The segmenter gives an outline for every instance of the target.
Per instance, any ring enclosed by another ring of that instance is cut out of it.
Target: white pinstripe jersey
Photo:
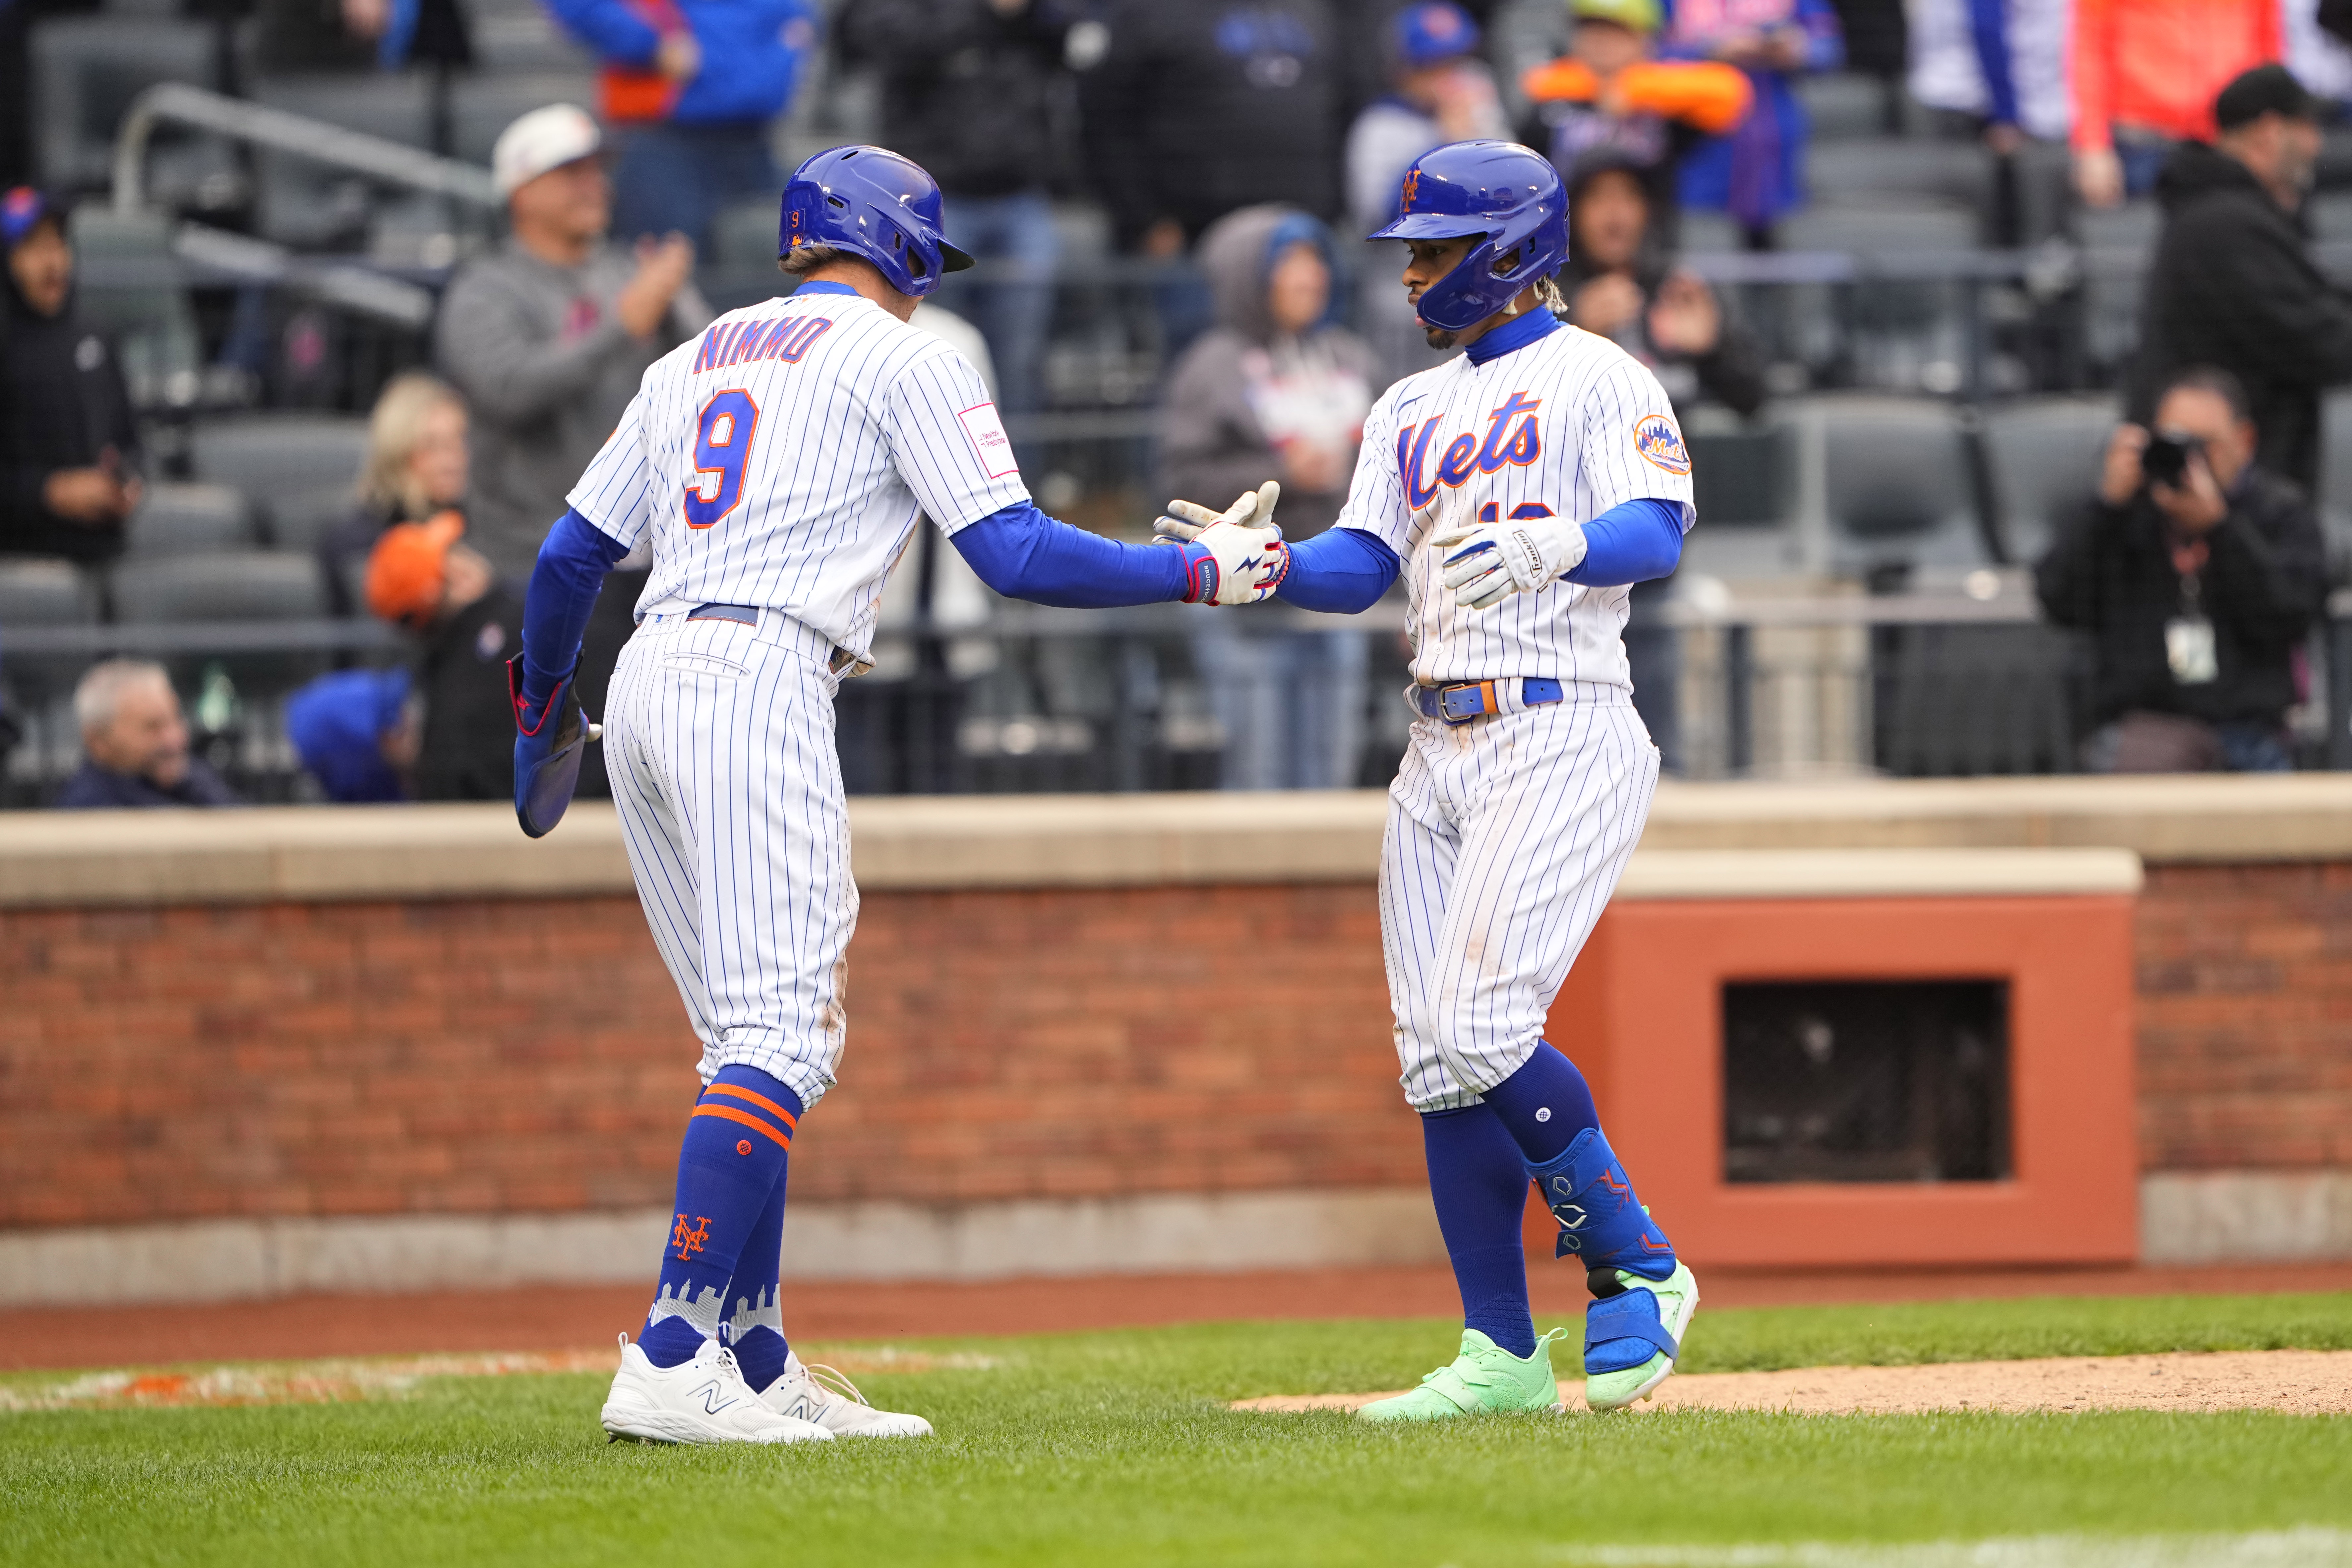
[[[1565,326],[1481,365],[1464,354],[1391,385],[1368,416],[1349,499],[1337,524],[1374,534],[1398,553],[1406,581],[1414,679],[1427,684],[1535,676],[1631,688],[1622,639],[1629,590],[1558,582],[1478,611],[1461,609],[1443,584],[1442,554],[1426,542],[1464,523],[1560,514],[1584,524],[1627,500],[1651,498],[1682,503],[1685,531],[1694,519],[1690,461],[1668,399],[1652,373],[1611,341]]]
[[[609,537],[632,547],[651,530],[654,565],[638,610],[719,603],[779,608],[862,658],[869,649],[881,587],[922,511],[948,532],[1028,497],[996,410],[974,368],[937,336],[905,324],[863,297],[806,289],[728,314],[651,366],[619,425],[567,498],[572,507]]]

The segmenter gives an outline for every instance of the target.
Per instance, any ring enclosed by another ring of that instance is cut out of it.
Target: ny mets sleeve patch
[[[1673,421],[1667,416],[1653,414],[1640,420],[1633,428],[1633,443],[1642,457],[1658,468],[1677,475],[1689,475],[1692,470],[1692,461],[1679,432]]]
[[[959,412],[958,417],[980,458],[986,476],[992,479],[1016,474],[1018,467],[996,406],[992,403],[983,403]]]

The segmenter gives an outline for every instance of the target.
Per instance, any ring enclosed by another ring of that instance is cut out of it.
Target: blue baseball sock
[[[1640,1205],[1622,1165],[1608,1147],[1587,1082],[1573,1063],[1549,1043],[1539,1041],[1526,1064],[1482,1096],[1511,1134],[1562,1229],[1556,1257],[1576,1252],[1591,1272],[1621,1269],[1662,1281],[1673,1274],[1676,1260],[1670,1242]]]
[[[781,1235],[789,1171],[780,1172],[766,1205],[753,1223],[726,1289],[728,1337],[747,1384],[755,1391],[763,1391],[782,1374],[790,1350],[783,1333],[779,1296]]]
[[[1421,1120],[1433,1204],[1463,1301],[1465,1327],[1478,1330],[1511,1354],[1524,1358],[1534,1353],[1535,1342],[1521,1236],[1528,1178],[1525,1162],[1505,1126],[1486,1105],[1423,1113]]]
[[[1561,1051],[1540,1040],[1526,1063],[1503,1082],[1483,1092],[1482,1099],[1504,1122],[1530,1167],[1557,1159],[1581,1131],[1600,1125],[1594,1101],[1581,1073]]]
[[[705,1340],[717,1336],[724,1312],[729,1284],[758,1223],[782,1183],[791,1137],[803,1107],[791,1089],[757,1069],[730,1065],[719,1070],[691,1112],[681,1150],[672,1221],[656,1294],[638,1342],[656,1366],[674,1366],[692,1358]]]

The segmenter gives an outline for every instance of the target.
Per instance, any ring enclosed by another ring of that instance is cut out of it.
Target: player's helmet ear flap
[[[917,163],[884,148],[860,145],[831,149],[804,161],[784,189],[780,212],[779,257],[798,247],[828,246],[869,260],[899,291],[919,297],[935,289],[942,274],[972,267],[972,258],[945,241],[939,186]]]
[[[1549,160],[1519,144],[1497,141],[1470,141],[1436,148],[1415,162],[1404,177],[1400,216],[1368,238],[1439,239],[1477,235],[1483,237],[1447,275],[1424,290],[1415,309],[1423,322],[1445,331],[1462,331],[1502,310],[1523,289],[1557,271],[1568,256],[1567,201],[1560,177]]]

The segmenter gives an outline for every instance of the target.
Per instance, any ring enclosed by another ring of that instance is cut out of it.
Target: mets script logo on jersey
[[[1492,475],[1506,467],[1532,465],[1540,456],[1540,438],[1536,413],[1542,402],[1514,391],[1503,405],[1488,412],[1489,426],[1483,441],[1467,432],[1455,437],[1444,449],[1433,475],[1425,479],[1428,453],[1443,415],[1400,431],[1397,450],[1399,472],[1412,510],[1417,511],[1432,504],[1442,489],[1460,487],[1476,474]],[[1520,422],[1505,436],[1515,418]]]
[[[1641,456],[1654,466],[1670,473],[1687,476],[1692,470],[1692,460],[1683,440],[1671,419],[1663,415],[1653,415],[1641,419],[1634,427],[1633,443]]]

